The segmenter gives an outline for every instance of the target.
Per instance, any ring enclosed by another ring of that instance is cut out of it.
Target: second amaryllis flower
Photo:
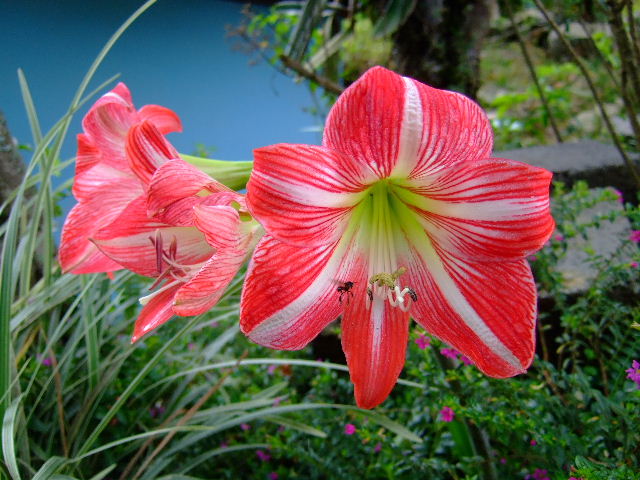
[[[187,316],[204,313],[216,304],[248,255],[261,233],[261,227],[247,213],[243,196],[231,190],[181,159],[170,144],[150,122],[143,122],[132,127],[127,136],[126,152],[132,167],[143,183],[146,193],[131,202],[114,222],[95,233],[91,238],[102,253],[122,266],[138,274],[156,278],[151,293],[140,300],[144,306],[135,324],[133,342],[168,320],[174,315]]]
[[[372,408],[387,398],[404,365],[410,315],[428,331],[470,358],[485,374],[503,378],[524,372],[533,360],[536,288],[525,257],[540,248],[553,232],[554,224],[549,211],[550,171],[509,160],[492,158],[492,131],[484,112],[465,96],[432,88],[376,66],[345,91],[333,107],[327,120],[322,146],[280,144],[256,150],[254,170],[247,188],[247,206],[268,232],[256,248],[246,280],[241,307],[241,330],[257,343],[277,349],[301,349],[335,318],[342,315],[342,339],[358,406]]]

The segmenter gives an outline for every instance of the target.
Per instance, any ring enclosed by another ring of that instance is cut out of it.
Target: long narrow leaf
[[[18,467],[15,452],[14,434],[15,430],[17,415],[22,396],[19,396],[13,400],[10,406],[6,409],[2,426],[2,449],[4,462],[8,470],[10,475],[13,480],[20,480],[21,478]]]

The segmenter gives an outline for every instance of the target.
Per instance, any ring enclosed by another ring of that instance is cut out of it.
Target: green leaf
[[[15,452],[14,434],[18,410],[22,397],[22,395],[14,399],[10,406],[6,409],[3,420],[2,431],[2,449],[4,462],[8,470],[10,475],[13,480],[20,480],[21,478],[18,467]]]
[[[55,456],[49,458],[41,467],[34,476],[32,480],[51,480],[54,476],[59,477],[58,475],[55,475],[58,470],[67,463],[68,459],[59,456]]]

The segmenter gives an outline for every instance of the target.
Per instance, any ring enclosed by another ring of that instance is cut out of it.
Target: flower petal
[[[512,262],[474,262],[458,258],[430,243],[426,235],[417,243],[415,234],[411,239],[415,247],[406,259],[408,285],[417,293],[418,299],[413,304],[412,313],[416,321],[432,334],[444,341],[469,358],[486,374],[493,377],[502,378],[524,373],[532,361],[535,349],[536,289],[530,269],[525,259]]]
[[[90,139],[94,146],[101,154],[101,160],[117,169],[127,170],[128,166],[125,156],[124,147],[126,134],[132,124],[136,121],[137,114],[131,100],[131,96],[128,89],[123,83],[119,83],[114,89],[98,99],[83,119],[83,129]]]
[[[95,234],[93,240],[100,250],[121,265],[134,272],[145,276],[156,277],[169,267],[165,260],[158,262],[158,252],[162,251],[165,255],[175,243],[175,251],[172,259],[173,263],[183,266],[191,266],[201,264],[210,258],[214,250],[206,243],[204,235],[194,227],[175,227],[149,219],[146,215],[146,202],[143,195],[129,205],[125,211],[110,225]]]
[[[228,188],[213,179],[208,175],[195,167],[180,159],[175,159],[160,166],[154,173],[149,185],[148,194],[148,215],[155,216],[160,211],[167,208],[173,203],[186,197],[194,196],[202,191],[213,192],[229,191]]]
[[[323,141],[323,145],[347,154],[362,168],[367,166],[381,178],[394,177],[419,177],[442,167],[463,161],[472,161],[488,157],[492,149],[493,134],[485,114],[477,104],[460,94],[433,88],[380,67],[374,67],[366,72],[340,96],[328,115]]]
[[[241,300],[240,328],[251,340],[261,345],[277,349],[295,350],[303,348],[340,314],[344,305],[339,302],[338,286],[350,276],[348,272],[354,267],[344,255],[347,248],[347,242],[309,248],[296,247],[281,242],[266,234],[256,247],[248,269]]]
[[[172,307],[174,295],[178,289],[179,283],[176,286],[168,288],[155,294],[142,309],[135,323],[134,332],[132,336],[132,343],[136,341],[159,326],[171,319],[174,314]]]
[[[243,236],[240,230],[240,218],[238,213],[233,207],[199,205],[194,208],[195,224],[198,229],[204,233],[208,243],[215,248],[215,253],[195,276],[178,291],[174,301],[174,311],[179,315],[194,315],[202,313],[215,305],[244,262],[247,252],[247,242],[242,242]]]
[[[148,121],[145,121],[134,125],[129,130],[126,139],[126,152],[129,163],[129,166],[134,173],[142,182],[145,187],[150,183],[155,172],[160,166],[170,160],[179,159],[179,154],[154,125]]]
[[[549,198],[549,186],[552,174],[547,170],[508,160],[498,159],[488,159],[471,164],[462,163],[411,183],[414,195],[397,192],[404,200],[418,209],[423,226],[438,245],[456,255],[479,260],[512,259],[523,258],[541,248],[553,232],[555,225],[550,213]]]
[[[113,261],[108,260],[104,255],[99,253],[89,239],[99,230],[111,224],[134,199],[142,193],[137,180],[131,178],[127,180],[106,182],[96,188],[94,194],[73,207],[63,225],[59,253],[59,260],[63,271],[75,273],[91,273],[117,270],[123,268]]]
[[[86,134],[78,134],[77,139],[78,147],[75,168],[75,176],[77,177],[97,164],[100,160],[100,152],[93,144],[90,139]]]
[[[350,159],[339,153],[322,147],[306,145],[281,144],[254,150],[254,168],[247,186],[247,207],[271,235],[284,242],[305,246],[335,243],[344,231],[350,208],[360,200],[366,187],[366,173],[350,164]]]
[[[181,120],[175,112],[165,107],[154,105],[144,105],[138,112],[140,122],[141,121],[149,121],[163,134],[174,132],[182,132],[182,127]]]
[[[364,295],[356,294],[347,305],[342,322],[342,342],[355,392],[356,404],[362,408],[373,408],[385,400],[395,385],[405,363],[405,356],[408,337],[409,313],[393,307],[386,301],[377,296],[372,297],[371,308],[367,309]],[[368,280],[363,276],[359,281],[366,285]]]

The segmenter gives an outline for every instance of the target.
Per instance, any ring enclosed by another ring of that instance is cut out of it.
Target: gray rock
[[[618,262],[631,261],[631,252],[625,251],[623,247],[631,232],[631,227],[628,219],[622,215],[618,215],[613,222],[607,219],[601,221],[599,225],[588,227],[584,236],[578,235],[567,240],[567,246],[566,255],[557,263],[557,269],[562,273],[564,291],[569,294],[585,291],[597,275],[597,271],[589,261],[590,256],[587,249],[606,260],[614,259]],[[582,211],[577,218],[576,224],[583,225],[593,222],[595,218],[600,218],[613,212],[623,213],[623,205],[616,201],[604,201]],[[589,194],[597,198],[601,193],[602,189],[592,189]]]
[[[498,152],[493,153],[495,157],[508,158],[548,169],[554,172],[554,180],[563,182],[569,186],[579,180],[585,180],[590,187],[614,187],[623,193],[625,201],[635,202],[637,188],[623,160],[615,147],[591,140],[583,140],[578,142],[566,143],[544,146],[538,146]],[[638,155],[632,155],[631,158],[638,164]]]

